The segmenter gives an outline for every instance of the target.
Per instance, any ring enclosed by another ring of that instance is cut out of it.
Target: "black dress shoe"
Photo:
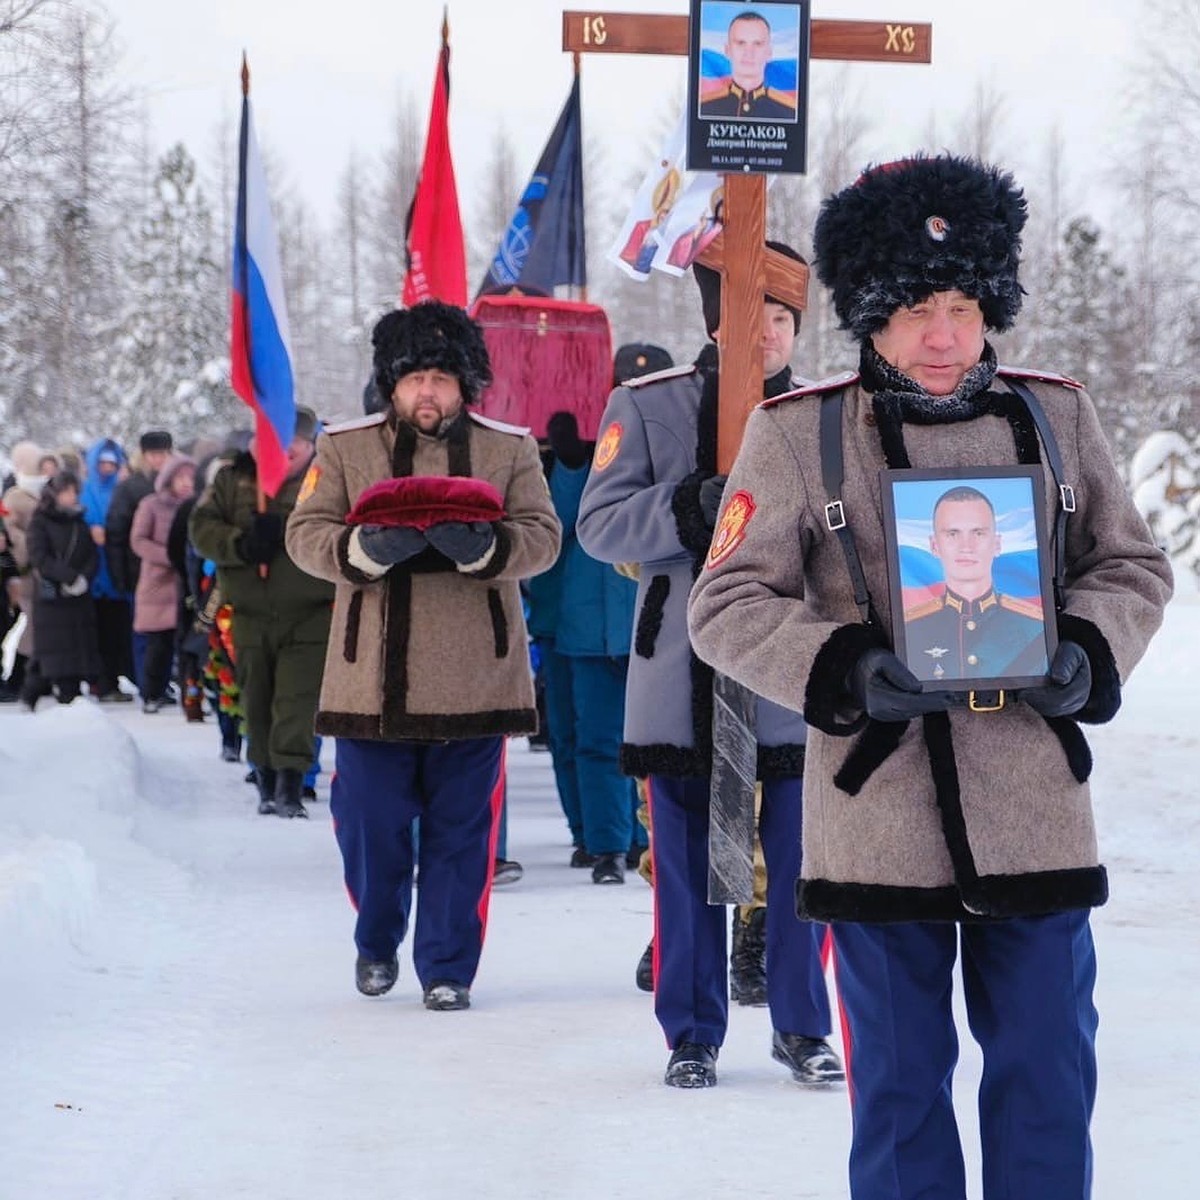
[[[592,869],[592,878],[594,884],[623,884],[625,872],[623,855],[614,853],[607,853],[598,855]]]
[[[584,846],[575,846],[570,861],[571,868],[588,868],[593,866],[596,861],[596,857],[588,852]]]
[[[840,1082],[846,1078],[841,1061],[826,1039],[775,1031],[772,1040],[772,1058],[788,1067],[797,1082],[810,1085],[822,1085]]]
[[[637,988],[645,992],[654,992],[653,956],[654,944],[651,939],[638,962],[635,976]]]
[[[449,981],[435,981],[425,990],[423,1001],[425,1008],[434,1011],[451,1011],[464,1010],[470,1007],[470,989],[465,985]]]
[[[360,993],[373,997],[383,995],[393,987],[398,977],[398,960],[395,956],[390,960],[370,960],[360,955],[356,962],[356,986]]]
[[[716,1063],[718,1047],[691,1042],[683,1042],[672,1051],[664,1078],[666,1085],[681,1088],[699,1088],[712,1087],[717,1084]]]

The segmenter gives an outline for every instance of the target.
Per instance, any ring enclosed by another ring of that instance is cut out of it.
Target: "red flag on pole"
[[[448,17],[443,15],[442,44],[435,78],[430,118],[423,162],[413,201],[408,214],[406,233],[407,268],[402,288],[402,305],[409,306],[430,298],[462,307],[467,305],[467,280],[465,246],[449,140],[448,119],[450,55]]]

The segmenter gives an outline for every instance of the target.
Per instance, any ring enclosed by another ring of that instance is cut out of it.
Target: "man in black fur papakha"
[[[505,736],[535,732],[537,723],[518,581],[549,568],[558,553],[561,531],[547,491],[536,442],[526,431],[481,417],[469,408],[492,377],[481,329],[463,311],[436,301],[385,315],[374,329],[374,371],[379,393],[390,401],[384,411],[326,429],[286,536],[287,550],[302,568],[337,585],[316,729],[338,740],[331,804],[347,887],[356,907],[357,986],[365,995],[383,995],[398,978],[397,947],[408,931],[415,869],[412,823],[419,816],[420,895],[415,919],[414,964],[427,1009],[465,1009],[482,950],[499,806],[497,782]]]
[[[1170,568],[1127,494],[1083,386],[1057,375],[999,368],[984,331],[1008,329],[1020,307],[1019,252],[1027,205],[1010,175],[965,158],[917,158],[874,168],[823,204],[814,235],[817,267],[843,326],[861,341],[861,370],[759,408],[752,416],[726,490],[747,492],[754,508],[738,547],[703,571],[690,598],[689,626],[698,655],[748,688],[804,714],[810,727],[805,778],[802,870],[796,893],[801,916],[832,921],[839,987],[850,1031],[854,1129],[849,1168],[852,1200],[961,1200],[969,1192],[951,1092],[958,1042],[951,1002],[953,969],[961,947],[966,1015],[984,1056],[979,1101],[984,1200],[1087,1200],[1093,1179],[1089,1126],[1096,1091],[1094,957],[1088,910],[1108,897],[1088,791],[1091,756],[1079,723],[1107,722],[1119,708],[1122,685],[1160,624],[1171,589]],[[1045,681],[1009,696],[926,689],[893,653],[880,471],[1003,468],[1042,466],[1033,494],[1052,530],[1058,646]]]

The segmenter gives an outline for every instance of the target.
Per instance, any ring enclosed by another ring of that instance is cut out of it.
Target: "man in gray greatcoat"
[[[623,770],[647,778],[651,821],[655,916],[655,1010],[672,1052],[664,1078],[671,1087],[702,1087],[716,1084],[716,1059],[726,1031],[728,1012],[725,912],[707,902],[708,779],[711,772],[712,673],[692,655],[686,631],[686,596],[711,543],[724,477],[716,474],[717,347],[707,347],[697,364],[642,377],[613,390],[602,420],[592,470],[581,500],[577,528],[583,550],[603,562],[639,564],[634,639],[627,681]],[[766,701],[757,703],[758,773],[764,787],[758,830],[767,867],[767,998],[774,1028],[772,1054],[802,1083],[826,1083],[843,1078],[841,1063],[827,1042],[831,1017],[819,953],[821,929],[795,920],[791,887],[799,867],[800,795],[805,733],[801,717]],[[785,393],[798,383],[788,366],[800,313],[768,297],[763,307],[764,396]],[[707,331],[716,340],[720,315],[720,276],[696,264]],[[798,258],[790,248],[771,242],[771,247]]]

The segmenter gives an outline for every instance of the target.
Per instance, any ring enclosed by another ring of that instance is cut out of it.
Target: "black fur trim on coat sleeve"
[[[1091,724],[1107,723],[1116,715],[1121,703],[1121,681],[1112,651],[1100,630],[1087,619],[1061,612],[1057,622],[1059,640],[1076,642],[1083,649],[1088,658],[1092,676],[1091,692],[1083,708],[1073,715],[1074,720]]]
[[[701,484],[714,473],[703,470],[696,470],[679,483],[672,496],[671,504],[680,541],[696,560],[703,560],[709,550],[713,531],[704,518],[700,505],[700,494]]]
[[[477,571],[462,572],[468,576],[482,581],[496,577],[505,569],[510,557],[512,546],[511,538],[502,525],[496,524],[495,529],[495,548],[491,557],[483,568]]]
[[[832,736],[850,736],[863,727],[867,720],[865,712],[847,722],[844,716],[852,704],[846,690],[846,681],[852,669],[864,652],[873,648],[888,648],[882,631],[866,624],[854,624],[838,627],[818,651],[806,687],[803,715],[808,724]]]
[[[336,553],[338,565],[344,577],[350,582],[356,585],[361,586],[377,583],[382,577],[369,575],[352,565],[349,558],[349,542],[357,526],[347,526],[339,536],[336,546]]]

